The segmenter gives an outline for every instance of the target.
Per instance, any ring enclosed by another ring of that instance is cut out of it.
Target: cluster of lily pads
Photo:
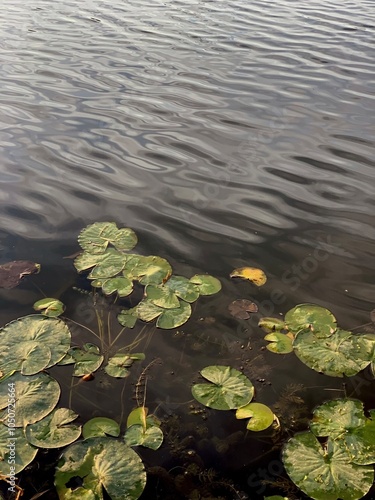
[[[356,334],[342,329],[337,325],[337,321],[332,312],[325,308],[314,304],[300,304],[287,312],[284,320],[277,318],[262,318],[259,323],[260,327],[267,332],[265,339],[270,343],[266,346],[270,351],[281,354],[289,353],[294,351],[298,358],[309,367],[319,372],[332,377],[353,376],[369,366],[375,374],[375,334]]]

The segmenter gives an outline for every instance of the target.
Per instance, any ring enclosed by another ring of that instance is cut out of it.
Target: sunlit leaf
[[[2,424],[0,424],[0,475],[9,477],[11,474],[17,474],[23,470],[36,456],[38,449],[29,444],[24,434],[23,429],[17,428],[11,430],[11,434],[9,428]],[[14,468],[12,471],[11,467]]]
[[[127,425],[126,423],[127,428],[134,425],[142,425],[145,429],[147,425],[146,421],[148,410],[145,406],[140,406],[131,411],[127,419]]]
[[[117,317],[118,320],[121,325],[125,327],[132,328],[134,327],[136,322],[138,318],[137,307],[132,308],[127,310],[123,309]]]
[[[193,284],[198,286],[199,294],[204,296],[208,295],[212,295],[218,293],[221,289],[221,285],[220,281],[216,278],[212,276],[203,274],[204,275],[194,275],[189,281]]]
[[[286,326],[284,321],[278,318],[266,317],[260,319],[258,326],[262,328],[265,332],[270,333],[285,330]]]
[[[141,446],[156,450],[160,447],[164,439],[163,432],[158,426],[153,426],[146,428],[141,425],[133,425],[126,429],[124,438],[125,442],[128,446]]]
[[[262,431],[270,427],[275,419],[275,415],[269,407],[260,403],[254,402],[248,404],[245,406],[237,409],[236,414],[236,418],[239,419],[250,418],[250,419],[247,425],[247,429],[253,431]]]
[[[175,293],[169,288],[163,285],[147,285],[145,291],[145,295],[150,302],[160,307],[168,309],[173,308],[179,308],[180,304],[179,300]]]
[[[130,373],[128,369],[132,366],[133,362],[136,360],[144,359],[145,357],[143,353],[135,354],[134,355],[117,353],[112,357],[109,360],[107,365],[104,369],[107,374],[113,377],[122,378],[127,377]]]
[[[112,294],[116,292],[121,297],[127,296],[132,293],[133,289],[133,282],[128,279],[124,277],[116,277],[104,281],[102,285],[103,292],[108,295]]]
[[[164,309],[158,306],[157,306],[148,300],[144,299],[138,304],[136,308],[139,319],[140,319],[147,322],[151,321],[161,315],[164,310]]]
[[[95,345],[90,343],[83,344],[82,350],[78,347],[73,347],[69,350],[69,354],[74,358],[75,362],[73,376],[76,376],[80,377],[94,373],[101,365],[105,357],[100,353],[100,349]]]
[[[220,410],[236,409],[249,403],[254,394],[254,387],[248,378],[239,371],[228,366],[215,365],[206,367],[200,372],[202,376],[212,383],[210,384],[197,384],[193,385],[192,390],[193,397],[199,402],[208,407]]]
[[[40,264],[28,261],[18,260],[20,261],[13,261],[0,265],[0,288],[4,288],[9,289],[16,287],[25,276],[39,272],[41,267]]]
[[[42,315],[49,317],[57,317],[61,315],[65,310],[65,306],[60,300],[52,298],[46,298],[38,301],[34,303],[33,307],[35,311],[40,311]]]
[[[72,422],[79,416],[71,410],[66,408],[58,408],[38,422],[27,426],[25,432],[27,440],[33,445],[40,448],[57,448],[66,446],[77,440],[81,433],[81,426],[72,424]]]
[[[181,276],[172,276],[166,281],[165,286],[167,287],[175,293],[178,297],[187,302],[192,303],[196,301],[199,297],[199,287],[193,283],[185,277]]]
[[[230,275],[231,278],[236,277],[248,280],[252,282],[257,286],[261,286],[265,284],[267,280],[266,274],[261,269],[250,267],[244,267],[233,270]]]
[[[248,300],[244,299],[238,299],[229,304],[228,308],[231,315],[238,319],[249,319],[251,315],[250,313],[256,313],[258,310],[258,306],[254,303]]]
[[[274,353],[283,354],[291,353],[293,350],[293,342],[291,338],[285,334],[278,332],[274,332],[265,336],[264,339],[271,343],[266,345],[266,348],[270,351]]]
[[[171,329],[179,327],[183,324],[190,318],[191,314],[191,305],[188,303],[183,301],[179,301],[179,307],[172,309],[164,309],[164,310],[157,320],[156,325],[158,328],[167,329]]]
[[[107,435],[114,437],[118,437],[120,433],[120,427],[117,422],[112,419],[104,417],[94,417],[84,424],[82,432],[84,439],[87,439],[93,437],[103,437]]]
[[[327,309],[314,304],[299,304],[285,314],[285,322],[289,330],[297,334],[300,330],[311,329],[318,338],[322,338],[331,336],[336,331],[337,327],[336,317]]]
[[[133,230],[129,228],[118,229],[115,223],[111,222],[96,222],[96,223],[89,225],[81,231],[78,237],[78,241],[83,250],[96,254],[104,253],[110,243],[119,251],[127,251],[132,249],[137,243],[137,238]]]

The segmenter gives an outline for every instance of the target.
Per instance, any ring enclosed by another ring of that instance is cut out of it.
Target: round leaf
[[[191,314],[191,307],[189,303],[183,301],[179,301],[179,307],[172,309],[165,309],[162,313],[158,318],[156,325],[158,328],[167,329],[171,329],[179,327],[183,324],[190,318]]]
[[[239,299],[232,302],[228,307],[229,311],[231,315],[238,319],[249,319],[251,315],[250,313],[256,313],[258,310],[258,306],[254,303],[248,300],[244,299]]]
[[[240,408],[236,412],[236,418],[239,419],[250,418],[250,419],[247,425],[247,429],[253,431],[262,431],[266,429],[271,426],[274,420],[275,416],[271,409],[267,406],[263,404],[254,402]]]
[[[112,500],[137,500],[142,493],[146,483],[146,475],[142,461],[135,451],[121,442],[110,438],[103,438],[97,437],[73,444],[65,450],[57,467],[55,477],[55,483],[60,500],[84,499],[88,491],[91,495],[87,497],[93,500],[101,500],[103,496],[103,488]],[[66,486],[71,479],[78,477],[82,479],[82,485],[73,490]]]
[[[8,398],[9,384],[14,384],[16,397],[16,409],[15,413],[16,427],[24,427],[28,424],[36,423],[50,413],[55,407],[60,397],[60,387],[56,380],[44,373],[30,376],[24,376],[19,373],[16,373],[1,382],[0,383],[0,409],[5,409],[8,405]],[[4,420],[6,412],[1,416]]]
[[[99,254],[104,253],[109,244],[112,244],[116,249],[121,251],[130,250],[137,244],[137,238],[134,232],[130,228],[118,229],[115,223],[111,222],[96,222],[96,223],[89,225],[81,231],[78,237],[78,242],[83,249],[93,254]]]
[[[158,306],[166,309],[177,308],[179,307],[180,303],[178,298],[172,290],[165,286],[161,285],[147,285],[145,291],[145,295],[150,302]]]
[[[74,358],[75,362],[73,376],[79,376],[79,377],[93,373],[100,367],[104,359],[104,356],[100,354],[100,349],[96,345],[89,343],[84,344],[82,349],[74,347],[69,350],[69,354]]]
[[[265,347],[270,351],[274,353],[285,354],[289,353],[293,351],[293,343],[292,339],[288,336],[284,334],[278,332],[274,332],[269,334],[264,337],[264,339],[271,343]]]
[[[25,468],[30,463],[34,460],[38,450],[29,444],[23,432],[23,429],[15,428],[16,429],[9,428],[4,425],[0,424],[0,474],[3,476],[10,476],[12,471],[13,474],[17,474]],[[11,467],[15,467],[15,470],[11,471]],[[15,459],[15,463],[11,462]]]
[[[102,287],[104,293],[108,295],[112,294],[117,292],[120,297],[125,297],[131,294],[133,290],[133,283],[128,278],[122,277],[116,277],[104,281]]]
[[[185,277],[181,276],[171,276],[165,284],[166,287],[170,288],[178,297],[187,302],[192,303],[196,301],[199,297],[199,290],[198,286],[190,282],[190,280]]]
[[[192,276],[189,281],[194,284],[198,286],[199,294],[204,296],[208,295],[212,295],[218,293],[221,289],[221,285],[220,281],[216,278],[212,276],[208,275],[197,275]]]
[[[156,450],[160,447],[163,441],[163,433],[161,429],[157,426],[151,426],[145,429],[142,425],[132,425],[126,430],[124,438],[125,442],[128,446],[142,446]]]
[[[36,263],[28,261],[18,260],[20,261],[13,261],[0,265],[0,288],[4,288],[9,289],[16,287],[20,282],[24,276],[36,273],[40,271],[41,266]]]
[[[77,256],[74,261],[74,264],[78,272],[85,271],[96,266],[100,266],[103,264],[103,269],[102,273],[96,273],[105,275],[102,277],[111,277],[118,273],[125,267],[126,263],[131,257],[129,254],[123,254],[112,248],[108,248],[103,254],[95,254],[88,252],[84,252]]]
[[[351,464],[348,454],[334,441],[329,438],[325,449],[311,432],[304,432],[293,437],[286,445],[283,451],[283,463],[288,474],[294,483],[313,500],[357,500],[361,498],[368,492],[372,485],[374,477],[373,467]]]
[[[38,422],[27,426],[25,432],[27,440],[33,445],[40,448],[57,448],[66,446],[77,440],[81,433],[81,426],[75,425],[69,425],[79,416],[70,409],[63,408],[55,409],[55,410]]]
[[[128,369],[133,363],[133,359],[128,355],[119,353],[110,358],[107,365],[104,369],[107,374],[113,377],[122,378],[127,377],[130,373]]]
[[[301,361],[311,368],[328,376],[342,377],[343,375],[352,376],[358,373],[370,364],[374,346],[374,342],[363,337],[353,335],[349,332],[342,330],[338,330],[328,338],[319,338],[310,330],[306,330],[299,333],[294,341],[294,349],[296,354]]]
[[[286,327],[285,322],[277,318],[268,317],[264,317],[259,321],[258,326],[262,328],[265,332],[270,333],[284,330]]]
[[[104,417],[95,417],[86,422],[83,427],[83,431],[82,431],[84,439],[87,439],[93,437],[103,437],[107,435],[115,437],[118,437],[120,433],[120,428],[117,422],[112,419]]]
[[[62,315],[65,310],[65,306],[60,300],[52,298],[46,298],[38,301],[34,303],[33,308],[37,311],[41,311],[41,315],[42,314],[48,317],[56,317]]]
[[[257,286],[261,286],[265,284],[267,280],[266,274],[261,269],[250,267],[241,267],[243,268],[238,268],[232,271],[230,278],[237,277],[248,280],[252,282]]]
[[[224,410],[235,409],[244,406],[250,402],[254,394],[254,387],[248,378],[239,371],[228,366],[213,365],[205,368],[201,371],[201,375],[213,384],[199,384],[193,385],[192,390],[193,397],[202,404],[213,409]]]
[[[337,327],[336,319],[332,313],[327,309],[317,305],[316,304],[299,304],[285,314],[285,322],[289,330],[297,334],[300,330],[311,329],[318,338],[322,338],[331,336],[336,331]]]
[[[120,324],[125,327],[132,328],[134,327],[136,322],[138,318],[137,311],[137,307],[135,307],[127,310],[123,309],[117,317],[117,318]]]
[[[163,308],[161,308],[157,306],[148,300],[144,298],[136,307],[136,308],[139,319],[149,322],[158,317],[163,312]]]

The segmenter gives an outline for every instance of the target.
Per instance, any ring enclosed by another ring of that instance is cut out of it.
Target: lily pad
[[[314,500],[357,500],[363,497],[371,488],[374,478],[373,466],[363,466],[352,463],[346,451],[335,441],[329,438],[324,449],[312,432],[303,432],[293,437],[285,446],[283,452],[283,463],[288,474],[294,483],[305,493]]]
[[[374,346],[374,342],[362,336],[352,335],[349,331],[338,330],[328,338],[319,338],[310,330],[304,330],[298,334],[294,342],[294,350],[299,359],[308,366],[313,369],[326,375],[335,377],[352,376],[358,373],[370,364]]]
[[[117,317],[118,320],[121,325],[125,327],[132,328],[134,327],[136,322],[138,318],[137,307],[132,308],[127,310],[123,309]]]
[[[185,277],[181,276],[172,276],[165,282],[165,286],[175,293],[176,296],[187,302],[192,303],[196,301],[199,297],[199,287],[193,283]]]
[[[254,303],[248,300],[244,299],[238,299],[229,304],[228,308],[231,315],[238,319],[248,319],[251,317],[251,313],[256,313],[258,310],[258,306]]]
[[[57,381],[45,373],[29,376],[24,376],[17,372],[6,379],[0,382],[0,409],[7,408],[9,387],[15,388],[16,400],[15,423],[16,427],[24,427],[28,424],[32,424],[39,421],[50,413],[55,407],[60,397],[60,387]],[[4,423],[8,423],[5,411],[2,416]]]
[[[286,326],[284,321],[278,318],[268,317],[264,317],[259,321],[258,326],[262,328],[266,333],[279,332],[285,330]]]
[[[130,355],[118,353],[110,358],[107,365],[104,369],[107,374],[113,377],[119,378],[123,378],[127,377],[130,373],[128,368],[130,368],[135,360],[140,360],[145,359],[145,355],[142,353]]]
[[[289,330],[297,334],[300,330],[311,329],[318,338],[323,338],[331,336],[337,330],[337,321],[333,314],[326,308],[314,304],[305,304],[299,304],[285,314],[285,322]]]
[[[345,448],[354,464],[365,465],[375,463],[375,420],[371,418],[367,418],[364,413],[363,403],[359,400],[347,399],[340,399],[327,402],[315,408],[310,426],[311,431],[317,436],[322,437],[329,437],[336,440],[340,440],[344,449]],[[372,416],[375,413],[373,409]]]
[[[179,327],[183,324],[190,318],[191,314],[191,306],[189,303],[179,300],[179,308],[169,309],[165,309],[162,313],[158,318],[156,324],[157,327],[163,329],[171,329]]]
[[[107,435],[109,436],[118,437],[120,433],[120,427],[117,422],[112,419],[104,417],[95,417],[86,422],[83,427],[83,431],[82,431],[84,439],[87,439],[93,437],[103,437]]]
[[[16,287],[25,276],[39,272],[41,267],[40,264],[28,261],[18,260],[20,261],[13,261],[0,265],[0,288],[4,288],[9,289]]]
[[[68,327],[63,321],[55,318],[48,318],[42,315],[31,315],[23,317],[8,324],[0,330],[1,344],[2,349],[0,353],[0,370],[5,373],[13,371],[20,371],[25,375],[32,375],[46,368],[53,366],[63,358],[69,349],[71,341],[71,335]]]
[[[78,241],[80,245],[84,250],[94,254],[100,254],[105,252],[109,244],[112,244],[118,251],[127,251],[133,249],[137,242],[137,237],[133,230],[129,228],[118,229],[114,222],[96,222],[83,229],[78,237]]]
[[[38,301],[34,303],[33,307],[35,311],[40,311],[42,315],[49,317],[57,317],[61,315],[65,310],[65,306],[60,300],[52,298],[46,298]]]
[[[141,446],[156,450],[161,446],[164,438],[162,430],[157,426],[150,426],[145,429],[142,425],[137,424],[131,426],[126,430],[124,438],[125,442],[128,446]]]
[[[100,354],[100,350],[98,346],[90,343],[83,344],[82,350],[78,347],[73,347],[69,350],[69,354],[74,358],[75,362],[73,376],[77,376],[80,377],[94,373],[101,365],[104,359],[104,356]]]
[[[195,275],[189,280],[192,284],[197,285],[200,295],[205,296],[212,295],[218,293],[221,289],[221,282],[216,278],[212,276],[203,274],[204,275],[199,275]]]
[[[57,466],[55,476],[55,483],[60,500],[79,500],[88,498],[92,500],[104,500],[104,489],[112,500],[137,500],[141,495],[146,483],[146,475],[142,461],[135,451],[124,443],[107,437],[94,437],[81,442],[74,443],[65,450]],[[73,489],[66,485],[74,478],[81,478],[82,485]]]
[[[124,269],[127,261],[131,259],[131,255],[123,254],[113,248],[109,248],[102,254],[93,254],[88,252],[84,252],[77,256],[74,262],[74,264],[78,272],[80,272],[95,268],[90,274],[91,279],[102,278],[110,278],[116,275]]]
[[[147,322],[151,321],[161,315],[164,310],[164,309],[158,306],[157,306],[150,301],[146,299],[143,299],[136,307],[137,312],[139,319],[140,319]]]
[[[112,294],[116,292],[120,297],[125,297],[131,294],[133,290],[133,283],[128,278],[122,277],[116,277],[104,281],[102,285],[103,292],[107,295]]]
[[[23,432],[23,429],[15,428],[9,428],[2,424],[0,424],[0,475],[9,477],[11,474],[17,474],[23,470],[27,465],[33,461],[37,453],[38,449],[29,444]],[[10,469],[14,467],[16,469]]]
[[[283,354],[291,353],[293,350],[293,342],[291,338],[285,334],[278,332],[274,332],[269,334],[264,337],[264,339],[271,343],[266,345],[266,348],[270,351],[274,353]]]
[[[213,383],[211,384],[197,384],[193,385],[192,390],[193,397],[202,404],[213,409],[224,410],[235,409],[244,406],[250,402],[254,394],[254,389],[253,385],[248,378],[239,371],[228,366],[213,365],[205,368],[200,372],[203,377]]]
[[[166,259],[156,256],[140,256],[136,255],[128,260],[123,271],[124,276],[132,280],[136,280],[145,285],[153,284],[156,285],[161,284],[168,280],[172,273],[172,269],[169,263]]]
[[[270,427],[275,419],[275,415],[269,407],[260,403],[254,402],[249,404],[236,410],[236,418],[239,419],[250,418],[250,419],[247,425],[247,429],[253,431],[262,431]]]
[[[66,408],[58,408],[38,422],[27,426],[25,432],[27,440],[33,445],[40,448],[57,448],[66,446],[77,440],[81,434],[81,426],[70,424],[79,416],[71,410]]]
[[[145,295],[150,302],[158,306],[166,309],[177,308],[180,306],[179,300],[175,293],[169,288],[163,285],[147,285],[145,291]]]
[[[127,428],[132,426],[135,425],[142,425],[145,429],[147,426],[147,418],[148,410],[149,409],[144,406],[140,406],[131,411],[127,419],[127,425],[126,423]]]
[[[230,275],[231,278],[236,277],[240,278],[245,279],[252,282],[257,286],[261,286],[265,284],[267,280],[267,276],[261,269],[250,267],[241,267],[243,268],[238,268],[232,271]]]

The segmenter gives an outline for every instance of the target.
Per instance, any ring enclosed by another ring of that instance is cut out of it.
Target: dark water
[[[62,258],[77,251],[76,236],[84,225],[99,220],[112,220],[137,231],[140,253],[161,255],[171,262],[176,273],[188,276],[205,271],[222,279],[223,293],[198,301],[192,320],[177,332],[154,331],[138,348],[146,352],[147,360],[126,383],[121,403],[122,381],[109,388],[100,373],[94,382],[77,388],[71,403],[84,421],[97,414],[119,418],[131,411],[135,382],[148,361],[159,358],[147,372],[147,406],[161,418],[169,417],[167,445],[157,452],[142,452],[147,466],[174,469],[173,480],[192,463],[199,467],[194,486],[169,487],[158,469],[150,470],[150,487],[141,498],[193,498],[193,487],[210,489],[209,469],[232,485],[209,490],[213,498],[260,498],[259,471],[263,466],[272,480],[279,474],[278,453],[262,456],[273,445],[270,436],[244,435],[244,423],[214,411],[192,416],[190,386],[206,364],[229,364],[242,369],[256,384],[257,400],[274,405],[288,384],[303,383],[306,407],[347,393],[374,405],[370,381],[348,379],[343,390],[342,380],[319,376],[291,357],[277,356],[261,349],[265,345],[255,320],[241,323],[230,316],[226,306],[236,298],[251,298],[259,304],[261,316],[284,313],[298,302],[314,302],[330,308],[345,329],[369,322],[369,313],[374,307],[375,249],[374,208],[375,192],[374,45],[375,12],[372,1],[189,1],[136,1],[2,0],[0,15],[0,106],[1,184],[0,233],[1,261],[28,259],[42,263],[42,273],[11,292],[0,291],[2,323],[31,312],[31,304],[44,293],[62,298],[68,306],[67,315],[92,327],[95,323],[90,298],[71,289],[88,286],[76,276],[71,260]],[[248,264],[266,271],[269,281],[261,290],[245,282],[233,283],[228,277],[233,268]],[[33,492],[42,491],[44,482],[40,479]],[[132,342],[136,334],[131,333],[122,345]],[[81,339],[83,334],[77,327],[74,336]],[[181,444],[172,454],[172,442]]]

